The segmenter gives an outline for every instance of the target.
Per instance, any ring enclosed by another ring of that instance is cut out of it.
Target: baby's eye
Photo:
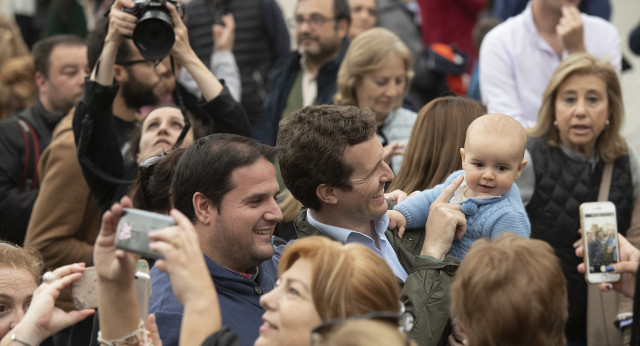
[[[9,312],[9,308],[8,306],[4,304],[0,304],[0,317],[5,315]]]
[[[508,168],[504,166],[498,166],[497,169],[498,171],[502,172],[507,170]]]
[[[482,163],[473,163],[474,166],[478,168],[483,168],[484,166],[484,164]]]

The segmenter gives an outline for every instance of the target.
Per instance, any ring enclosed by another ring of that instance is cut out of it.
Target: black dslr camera
[[[159,61],[168,55],[175,41],[175,37],[171,15],[165,5],[167,1],[178,7],[177,0],[135,0],[135,7],[131,8],[124,8],[125,12],[135,14],[139,20],[133,32],[132,39],[143,57],[147,60]]]

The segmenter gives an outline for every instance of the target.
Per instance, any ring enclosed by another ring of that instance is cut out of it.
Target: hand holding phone
[[[149,244],[148,231],[157,230],[176,225],[175,221],[169,216],[142,210],[130,208],[124,208],[122,217],[120,219],[117,228],[115,247],[126,251],[139,254],[154,259],[160,259],[164,256],[158,252],[150,250],[148,244]]]
[[[620,274],[611,273],[607,272],[606,267],[619,262],[619,251],[617,228],[617,223],[615,205],[610,202],[591,202],[581,204],[580,209],[581,223],[585,253],[584,259],[585,265],[585,278],[590,283],[617,282],[620,278]]]

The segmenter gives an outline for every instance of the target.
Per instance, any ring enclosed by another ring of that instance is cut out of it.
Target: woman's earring
[[[608,128],[609,124],[610,124],[609,120],[606,120],[605,123],[605,129]]]
[[[557,120],[554,120],[553,123],[554,127],[558,127],[558,123]]]

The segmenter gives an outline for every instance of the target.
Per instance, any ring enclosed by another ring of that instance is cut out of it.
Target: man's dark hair
[[[336,26],[339,22],[339,21],[343,19],[346,20],[349,25],[351,24],[350,8],[348,4],[347,0],[333,0],[334,2],[334,14],[336,21]]]
[[[316,188],[321,184],[326,184],[331,186],[348,190],[352,188],[350,177],[354,168],[344,160],[344,152],[347,146],[361,143],[371,138],[376,134],[375,116],[371,110],[350,106],[321,105],[302,108],[281,121],[279,126],[278,145],[281,150],[278,155],[281,173],[284,181],[294,197],[307,207],[317,210],[321,209],[321,203],[316,194]]]
[[[45,38],[35,43],[32,51],[34,62],[34,72],[39,72],[47,78],[49,77],[49,72],[51,64],[50,60],[50,56],[55,47],[62,45],[67,46],[86,46],[85,40],[75,35],[66,34],[64,35],[56,35]]]
[[[333,0],[333,6],[335,22],[336,28],[340,20],[346,20],[349,25],[351,24],[350,8],[348,4],[347,0]],[[298,3],[302,1],[309,1],[307,0],[298,0]],[[317,0],[320,1],[327,1],[325,0]]]
[[[90,70],[93,70],[98,59],[101,55],[108,29],[108,21],[104,21],[103,23],[97,24],[95,29],[88,34],[88,62]],[[132,54],[132,45],[127,41],[132,41],[129,39],[125,39],[120,44],[116,56],[116,63],[126,62]]]
[[[197,191],[203,194],[219,209],[222,198],[235,187],[232,181],[232,174],[235,169],[253,164],[261,158],[271,161],[275,159],[277,152],[276,148],[264,145],[253,139],[233,134],[219,133],[200,138],[191,145],[181,157],[176,169],[172,185],[174,207],[179,210],[191,220],[195,220],[195,213],[192,201],[193,196]]]

